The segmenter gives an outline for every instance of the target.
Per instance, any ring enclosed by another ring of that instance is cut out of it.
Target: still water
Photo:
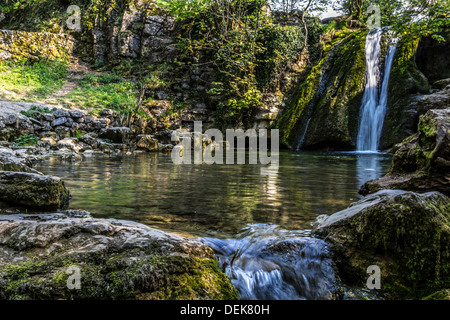
[[[81,209],[89,211],[94,217],[132,220],[164,230],[190,236],[225,238],[238,234],[245,227],[252,224],[274,224],[289,230],[309,230],[315,217],[322,214],[330,214],[343,209],[360,198],[357,191],[365,181],[382,176],[390,166],[391,157],[383,153],[343,153],[280,152],[279,169],[268,175],[261,175],[261,165],[207,165],[173,165],[169,154],[157,153],[144,153],[133,155],[97,156],[87,157],[81,162],[60,161],[54,158],[36,164],[35,168],[43,173],[59,176],[64,180],[72,195],[69,209]]]

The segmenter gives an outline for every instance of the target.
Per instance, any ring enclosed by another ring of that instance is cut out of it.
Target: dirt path
[[[44,99],[35,99],[31,98],[24,93],[19,93],[6,91],[0,92],[0,97],[3,96],[0,100],[0,115],[6,116],[10,114],[16,114],[22,111],[27,111],[32,106],[53,108],[72,109],[66,106],[62,103],[67,95],[71,92],[79,88],[78,81],[83,78],[87,74],[101,74],[98,72],[91,69],[87,63],[84,63],[75,58],[72,58],[69,63],[68,75],[65,83],[60,89],[54,92]]]

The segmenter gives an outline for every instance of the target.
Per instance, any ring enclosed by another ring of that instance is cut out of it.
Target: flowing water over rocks
[[[362,107],[360,111],[360,125],[357,138],[357,151],[377,151],[380,139],[387,107],[387,99],[389,75],[393,59],[396,49],[396,43],[389,44],[384,64],[384,75],[381,84],[381,92],[379,89],[380,70],[379,65],[381,54],[381,40],[384,31],[381,29],[376,29],[369,33],[366,39],[366,62],[367,74],[366,87],[362,103]]]
[[[336,288],[336,281],[332,263],[326,243],[322,240],[310,237],[307,232],[286,230],[275,225],[255,224],[247,227],[236,238],[228,239],[204,238],[203,242],[214,249],[218,255],[221,267],[231,279],[233,285],[239,290],[241,298],[254,300],[259,299],[269,300],[278,299],[285,300],[308,299],[331,299]]]

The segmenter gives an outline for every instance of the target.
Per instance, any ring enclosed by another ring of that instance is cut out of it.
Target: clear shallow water
[[[169,154],[155,153],[109,156],[102,155],[90,157],[81,162],[60,161],[55,158],[38,163],[34,167],[39,171],[61,177],[71,191],[72,197],[69,208],[87,210],[95,217],[124,219],[136,221],[161,229],[187,235],[222,238],[232,237],[250,224],[275,224],[289,230],[310,230],[313,219],[321,214],[330,214],[343,209],[361,197],[356,193],[361,184],[368,180],[382,176],[390,166],[391,156],[380,153],[335,153],[281,152],[279,170],[268,176],[260,175],[261,165],[173,165]]]
[[[37,170],[63,178],[73,195],[69,209],[83,209],[91,212],[94,217],[115,218],[137,221],[159,229],[196,237],[215,250],[221,268],[230,278],[232,283],[239,291],[241,298],[254,300],[335,299],[339,281],[335,276],[332,261],[329,255],[327,243],[310,235],[311,224],[318,215],[336,213],[361,197],[356,192],[365,181],[382,176],[390,166],[391,155],[368,152],[314,153],[308,152],[281,152],[278,170],[269,175],[261,175],[261,165],[173,165],[169,154],[147,153],[129,156],[95,156],[75,163],[53,159],[36,164]]]

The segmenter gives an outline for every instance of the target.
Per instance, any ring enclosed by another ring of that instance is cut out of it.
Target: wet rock
[[[335,261],[339,270],[339,276],[349,284],[354,285],[364,286],[368,277],[366,272],[368,267],[375,264],[381,269],[381,289],[393,298],[418,298],[450,286],[450,199],[439,192],[431,192],[423,194],[398,190],[383,190],[367,196],[349,207],[330,216],[319,216],[314,234],[325,239],[331,243]]]
[[[384,132],[381,143],[380,148],[385,149],[392,147],[394,143],[398,143],[406,138],[416,133],[420,119],[428,110],[435,109],[446,109],[450,104],[450,86],[439,90],[433,90],[433,92],[426,94],[420,94],[409,97],[407,102],[402,105],[402,109],[401,116],[396,119],[395,122],[387,117],[385,126],[390,126],[390,128],[383,128]]]
[[[0,200],[24,206],[42,209],[49,208],[61,208],[68,204],[69,198],[69,192],[66,188],[64,183],[60,178],[52,176],[32,173],[0,171]]]
[[[231,285],[230,281],[219,269],[212,250],[198,241],[160,231],[135,222],[111,219],[95,219],[86,214],[59,213],[34,215],[28,214],[6,215],[0,216],[0,282],[0,299],[7,299],[237,299],[237,291]],[[67,285],[68,279],[74,268],[81,272],[80,287],[76,290],[69,289]]]
[[[174,143],[174,141],[172,141],[172,132],[173,134],[174,130],[162,130],[164,131],[159,131],[157,132],[153,135],[160,143],[165,144],[170,144]],[[180,141],[177,138],[175,142],[176,142]]]
[[[444,89],[448,90],[450,85],[450,78],[446,78],[448,79],[442,79],[437,81],[433,83],[432,87],[435,88],[440,89]]]
[[[399,189],[423,192],[435,190],[450,196],[450,108],[438,110],[430,110],[420,118],[418,129],[418,133],[406,139],[400,144],[396,148],[393,158],[392,167],[387,175],[381,178],[366,182],[361,188],[359,192],[364,195],[384,189]]]
[[[60,140],[56,143],[56,147],[60,149],[65,148],[77,152],[79,152],[81,148],[78,144],[78,139],[76,138],[67,138]]]
[[[84,143],[95,149],[98,147],[99,143],[97,139],[97,134],[90,132],[80,137],[79,140]]]
[[[36,147],[40,147],[43,148],[47,150],[49,150],[55,146],[56,146],[57,141],[56,140],[54,137],[45,137],[43,138],[42,138],[37,142]]]

